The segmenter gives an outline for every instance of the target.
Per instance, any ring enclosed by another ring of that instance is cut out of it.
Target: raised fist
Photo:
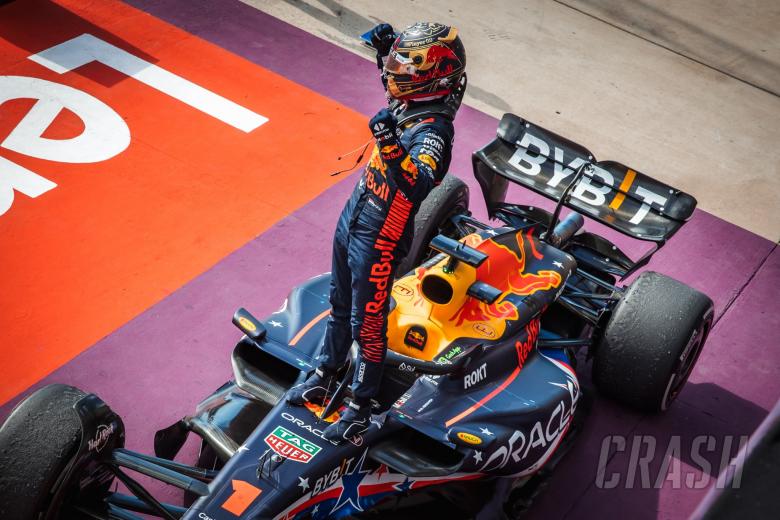
[[[369,122],[369,128],[378,142],[384,142],[396,138],[395,131],[397,124],[397,119],[388,108],[382,108]]]
[[[375,48],[379,57],[384,57],[388,55],[393,43],[396,39],[396,35],[392,26],[386,23],[382,23],[377,25],[372,29],[370,38],[372,46]]]

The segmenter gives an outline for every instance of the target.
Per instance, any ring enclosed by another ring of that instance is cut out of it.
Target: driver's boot
[[[307,402],[318,405],[323,405],[325,400],[328,395],[332,395],[336,390],[338,383],[336,375],[323,370],[322,368],[317,368],[314,373],[306,380],[290,389],[287,394],[287,402],[293,405],[302,406]]]
[[[370,420],[371,404],[362,405],[362,406],[352,401],[341,415],[340,419],[326,428],[323,432],[322,437],[332,443],[337,444],[349,439],[366,431],[370,424]]]

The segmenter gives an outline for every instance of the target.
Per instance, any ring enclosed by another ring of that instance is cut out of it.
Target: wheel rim
[[[711,313],[701,321],[701,325],[694,330],[678,360],[677,364],[666,386],[661,405],[661,410],[666,411],[670,405],[677,397],[687,381],[698,358],[708,334],[711,325],[712,317]]]

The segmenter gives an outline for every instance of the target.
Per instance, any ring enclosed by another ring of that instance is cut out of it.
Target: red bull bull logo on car
[[[464,321],[483,322],[493,319],[517,319],[519,315],[516,305],[506,299],[508,295],[526,296],[542,290],[558,287],[562,281],[561,274],[552,270],[542,270],[536,273],[525,273],[525,246],[522,233],[515,234],[517,249],[498,243],[493,239],[487,240],[478,245],[478,249],[490,256],[477,270],[476,279],[503,290],[503,294],[494,303],[489,305],[474,298],[467,298],[464,303],[449,320],[456,321],[456,326],[462,325]],[[533,243],[528,243],[529,247],[533,248]]]

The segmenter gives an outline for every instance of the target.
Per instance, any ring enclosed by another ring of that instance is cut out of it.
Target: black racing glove
[[[394,30],[390,24],[382,23],[377,25],[372,29],[370,38],[372,46],[376,49],[379,58],[382,58],[388,55],[391,49],[392,45],[396,38]]]
[[[401,158],[406,155],[396,134],[397,120],[389,109],[383,107],[369,122],[369,127],[375,138],[381,158],[386,162],[395,163]]]
[[[397,126],[397,119],[388,108],[382,108],[369,122],[369,127],[381,148],[382,144],[387,144],[391,141],[397,139],[395,131]]]
[[[371,45],[376,49],[376,61],[378,69],[382,70],[384,66],[384,60],[388,55],[396,38],[396,35],[391,25],[384,23],[376,25],[372,30],[370,35]]]

